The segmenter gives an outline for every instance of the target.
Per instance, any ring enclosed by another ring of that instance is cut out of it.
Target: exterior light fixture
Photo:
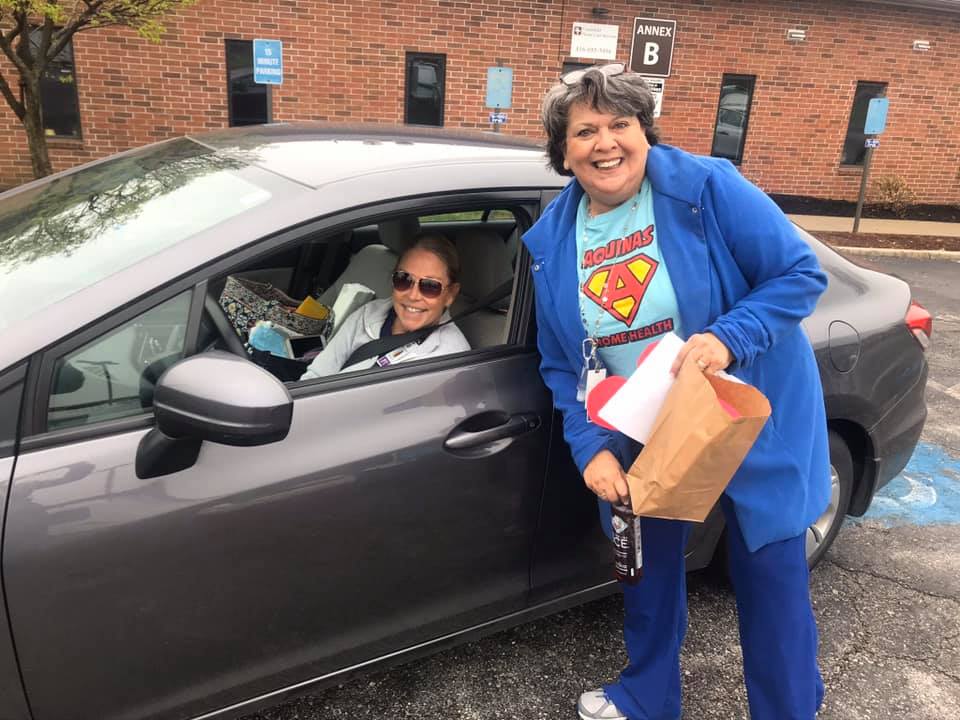
[[[592,15],[597,18],[602,18],[606,17],[609,13],[608,9],[604,7],[594,7],[591,11]]]
[[[806,40],[806,30],[798,28],[794,28],[786,30],[786,36],[788,40],[797,42],[801,42]]]
[[[929,41],[923,40],[914,40],[912,47],[914,51],[927,51],[930,49],[930,45]]]

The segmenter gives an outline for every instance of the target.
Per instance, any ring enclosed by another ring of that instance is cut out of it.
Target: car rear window
[[[264,173],[236,158],[223,156],[189,139],[180,138],[119,156],[0,198],[0,329],[10,326],[142,260],[249,209],[267,202],[273,195],[264,182],[257,181]]]

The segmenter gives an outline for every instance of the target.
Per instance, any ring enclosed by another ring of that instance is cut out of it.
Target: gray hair
[[[585,103],[592,109],[621,116],[636,116],[645,133],[648,142],[652,146],[659,142],[659,131],[655,124],[654,115],[655,99],[640,74],[627,71],[621,74],[608,77],[597,69],[591,68],[571,87],[560,81],[547,92],[542,105],[542,120],[547,136],[546,150],[550,165],[558,174],[570,176],[574,173],[563,167],[570,108],[577,103]]]

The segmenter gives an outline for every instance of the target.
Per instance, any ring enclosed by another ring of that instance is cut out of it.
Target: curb
[[[950,260],[960,262],[960,252],[956,251],[936,250],[917,250],[893,248],[871,248],[828,245],[832,248],[844,254],[866,256],[904,257],[905,258]]]

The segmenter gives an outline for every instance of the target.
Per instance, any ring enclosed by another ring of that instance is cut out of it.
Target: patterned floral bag
[[[258,321],[268,320],[301,335],[319,335],[327,337],[332,329],[332,313],[328,307],[314,302],[313,317],[296,312],[302,302],[292,298],[271,285],[233,276],[228,276],[224,289],[218,302],[244,342],[248,341],[249,331]]]

